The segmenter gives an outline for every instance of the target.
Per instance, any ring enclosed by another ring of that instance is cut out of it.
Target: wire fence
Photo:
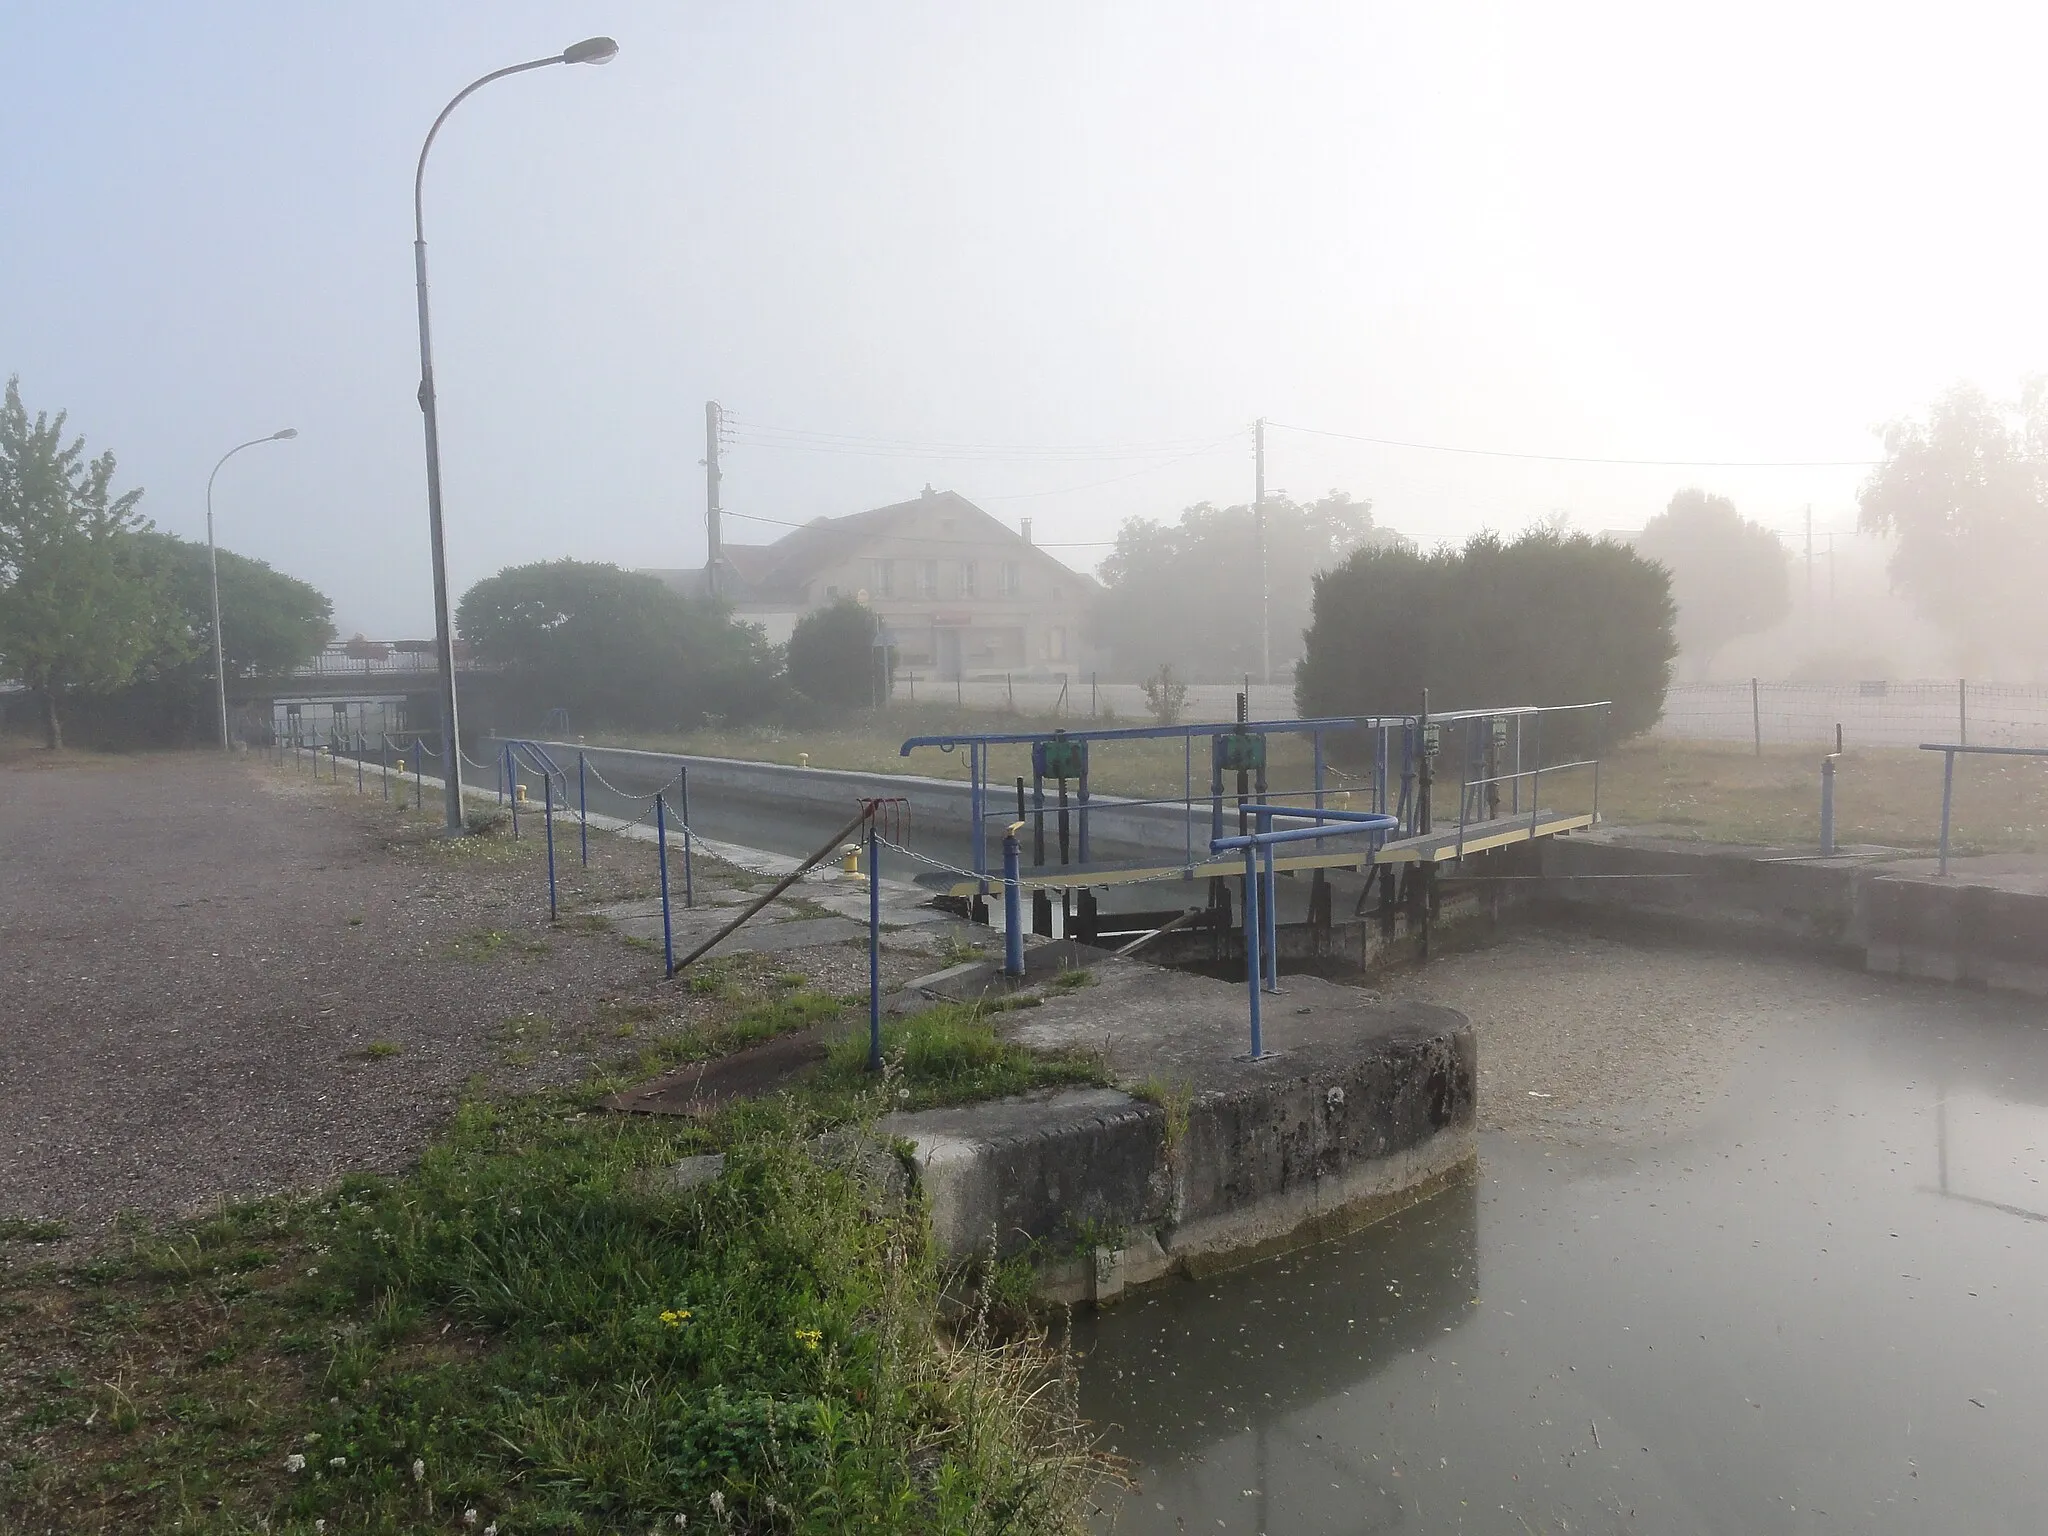
[[[1749,742],[1756,750],[1775,745],[1835,745],[1838,729],[1843,746],[1916,747],[1925,741],[2004,746],[2048,746],[2048,687],[1974,682],[1956,679],[1835,683],[1757,682],[1674,684],[1667,693],[1663,715],[1651,735],[1674,740]]]
[[[892,697],[897,702],[952,703],[967,708],[996,711],[1011,710],[1028,715],[1142,723],[1153,716],[1142,684],[1102,680],[1089,671],[1028,676],[1009,674],[956,678],[899,670]],[[1226,723],[1235,720],[1238,694],[1248,692],[1251,717],[1263,719],[1288,717],[1296,713],[1293,684],[1239,681],[1187,684],[1179,720],[1188,723]]]

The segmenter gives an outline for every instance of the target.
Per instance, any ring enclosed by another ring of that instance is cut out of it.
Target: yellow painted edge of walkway
[[[1083,874],[1027,874],[1020,883],[1022,889],[1098,888],[1102,886],[1241,875],[1242,859],[1207,857],[1194,864],[1094,871]],[[1466,855],[1592,826],[1594,817],[1588,812],[1542,820],[1533,831],[1526,820],[1480,834],[1468,827],[1462,850]],[[1388,843],[1370,863],[1370,867],[1417,862],[1425,850],[1435,851],[1438,862],[1458,854],[1456,829]],[[1275,872],[1339,868],[1363,871],[1369,863],[1348,852],[1276,857]],[[956,897],[974,896],[981,882],[961,881],[948,888],[947,894]]]

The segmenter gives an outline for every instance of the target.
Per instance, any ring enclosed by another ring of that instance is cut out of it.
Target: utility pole
[[[722,542],[720,521],[721,513],[721,473],[719,459],[719,443],[723,411],[716,401],[707,401],[705,407],[706,439],[706,455],[703,461],[706,472],[706,517],[707,551],[706,576],[708,595],[715,599],[721,595]]]
[[[1260,417],[1255,423],[1255,492],[1254,515],[1259,595],[1260,648],[1262,681],[1271,684],[1272,677],[1265,510],[1264,505],[1265,473],[1265,419]]]

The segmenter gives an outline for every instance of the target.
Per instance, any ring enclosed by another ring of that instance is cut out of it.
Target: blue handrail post
[[[510,807],[513,837],[516,841],[520,836],[518,809],[519,799],[517,794],[516,763],[511,745],[508,743],[504,749],[507,795]]]
[[[1003,855],[1005,948],[1004,973],[1014,979],[1024,975],[1023,945],[1023,926],[1020,870],[1021,852],[1018,836],[1025,824],[1021,821],[1011,825],[1004,838]]]
[[[357,786],[359,797],[364,791],[364,760],[366,756],[366,740],[359,732],[356,746],[357,780]]]
[[[869,901],[869,1048],[867,1066],[870,1071],[879,1073],[882,1068],[881,987],[879,972],[879,948],[881,925],[878,830],[874,818],[870,817],[866,831],[866,865]]]
[[[680,811],[684,837],[684,876],[686,909],[694,909],[693,864],[694,842],[694,827],[691,819],[688,783],[688,764],[679,764],[678,779],[680,794]]]
[[[1262,920],[1261,951],[1265,962],[1264,989],[1269,993],[1278,995],[1277,890],[1274,845],[1267,841],[1262,850],[1263,857],[1261,914]],[[1272,832],[1272,811],[1262,804],[1257,814],[1257,830],[1263,836]]]
[[[972,853],[971,869],[978,876],[987,876],[987,867],[985,812],[985,800],[983,784],[983,747],[979,742],[969,742],[970,810]],[[985,894],[985,879],[980,888]]]
[[[557,902],[554,840],[552,832],[552,774],[544,774],[544,826],[547,844],[547,861],[550,913],[550,921],[554,922],[557,917]]]
[[[1948,875],[1952,800],[1953,771],[1956,754],[1952,749],[1944,752],[1943,794],[1939,852],[1939,875],[1944,876]]]
[[[578,812],[581,862],[585,868],[588,864],[588,851],[587,790],[584,751],[578,750],[578,783],[579,793]]]
[[[672,976],[674,972],[673,944],[665,829],[665,807],[662,792],[656,792],[655,800],[659,877],[663,924],[663,949],[666,975]]]
[[[415,755],[415,811],[423,809],[423,762],[425,754],[423,738],[416,741]]]
[[[390,746],[388,734],[381,737],[380,748],[380,764],[382,795],[384,800],[388,802],[390,798],[389,774],[390,766]]]
[[[1246,972],[1249,996],[1250,1058],[1256,1060],[1262,1057],[1261,978],[1262,970],[1260,936],[1262,918],[1259,909],[1259,877],[1256,845],[1247,845],[1244,850],[1244,928],[1246,951]]]

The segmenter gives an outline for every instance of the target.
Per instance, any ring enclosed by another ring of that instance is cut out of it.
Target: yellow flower
[[[808,1350],[815,1351],[819,1349],[822,1341],[822,1331],[815,1329],[800,1329],[795,1329],[795,1336]]]
[[[672,1328],[679,1328],[691,1318],[692,1314],[688,1309],[664,1310],[660,1315],[660,1321]]]

